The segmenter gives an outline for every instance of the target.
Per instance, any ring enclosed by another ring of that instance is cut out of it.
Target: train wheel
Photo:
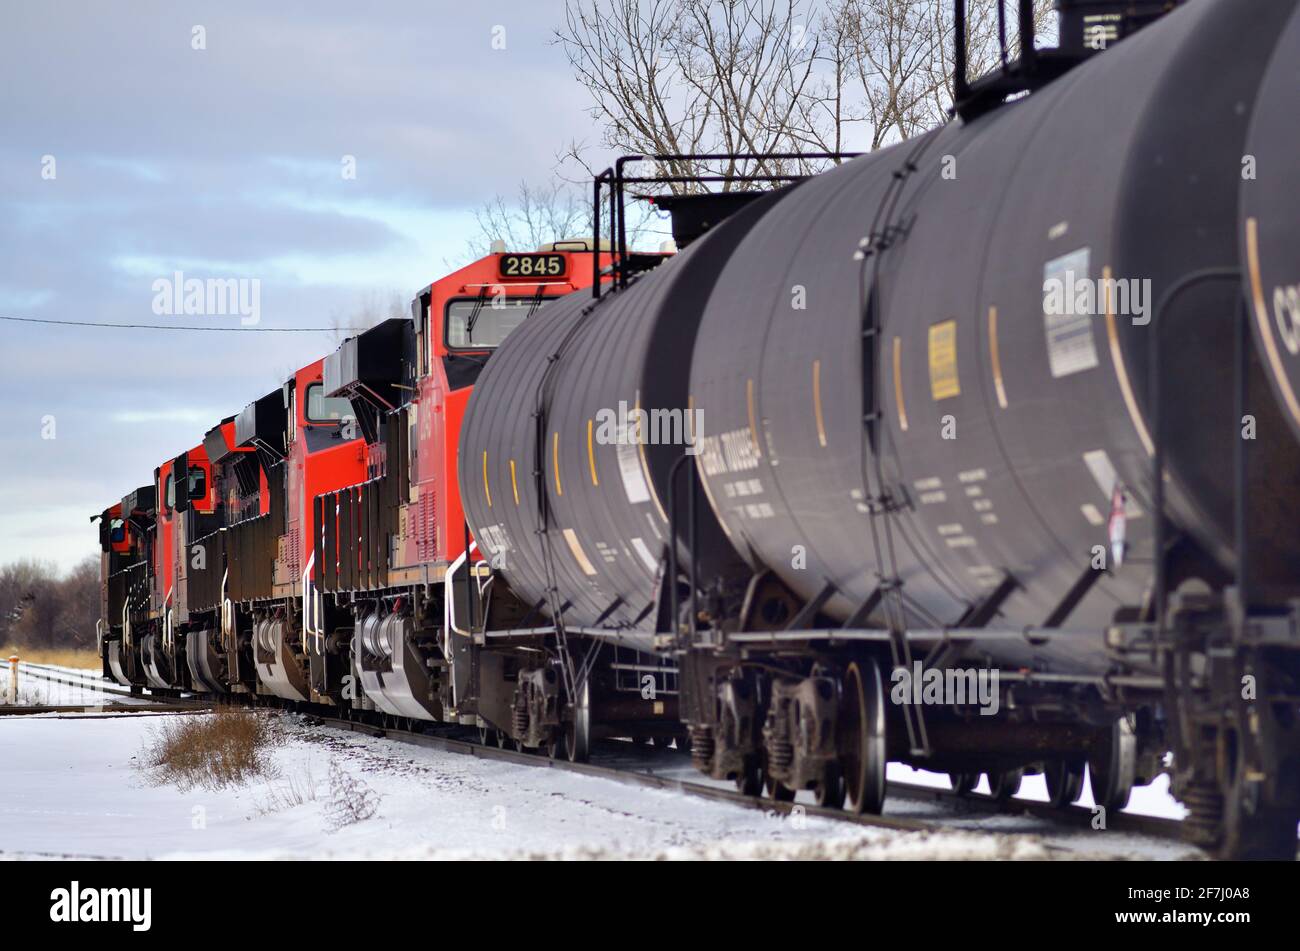
[[[548,757],[553,760],[563,759],[566,755],[566,747],[563,732],[559,730],[555,730],[544,744],[543,747]]]
[[[764,774],[764,786],[767,797],[778,802],[791,802],[795,799],[796,791],[791,789],[769,775]]]
[[[1024,770],[1022,768],[988,774],[991,796],[998,801],[1006,801],[1014,797],[1019,790],[1024,776]]]
[[[495,732],[495,742],[499,749],[510,749],[512,741],[509,735],[505,731],[499,730]]]
[[[817,785],[815,792],[815,800],[818,806],[830,809],[838,809],[843,808],[846,798],[846,784],[842,776],[837,769],[831,768],[823,781]]]
[[[738,791],[744,795],[751,796],[756,796],[761,794],[763,790],[763,778],[761,768],[757,761],[751,762],[747,761],[735,780]]]
[[[484,726],[480,726],[478,729],[479,743],[483,746],[489,746],[493,740],[491,728]]]
[[[1057,808],[1062,808],[1075,802],[1082,793],[1084,774],[1084,763],[1077,760],[1061,759],[1050,761],[1044,765],[1044,773],[1050,805]]]
[[[1295,861],[1297,857],[1296,825],[1300,820],[1300,810],[1293,805],[1266,805],[1260,801],[1259,789],[1246,776],[1249,766],[1244,747],[1240,740],[1234,739],[1224,753],[1231,771],[1228,789],[1222,798],[1223,813],[1214,854],[1220,859],[1247,860]],[[1281,759],[1281,754],[1274,753],[1274,761]]]
[[[590,699],[589,682],[585,680],[579,689],[577,701],[574,705],[571,719],[566,726],[565,745],[567,758],[571,762],[587,762],[590,752]]]
[[[1088,760],[1092,795],[1095,803],[1109,811],[1119,811],[1127,806],[1136,774],[1136,737],[1131,723],[1127,717],[1122,717],[1115,722],[1109,739],[1100,746]]]
[[[842,743],[841,770],[843,793],[847,798],[849,810],[855,813],[880,814],[885,800],[886,747],[884,695],[877,663],[871,659],[849,664],[844,678],[840,723]]]
[[[960,796],[968,796],[974,789],[978,783],[979,777],[979,773],[949,773],[950,784],[953,792]]]

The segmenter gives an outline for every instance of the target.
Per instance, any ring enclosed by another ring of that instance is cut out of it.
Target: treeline
[[[54,564],[36,560],[21,560],[0,568],[0,645],[35,648],[70,648],[94,650],[96,646],[95,628],[100,609],[99,556],[89,556],[65,575],[60,575]]]

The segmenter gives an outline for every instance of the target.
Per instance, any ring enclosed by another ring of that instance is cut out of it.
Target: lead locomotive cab
[[[390,319],[345,342],[324,361],[324,394],[348,401],[366,445],[366,473],[355,483],[314,498],[318,531],[314,556],[320,607],[312,616],[313,643],[321,646],[311,670],[313,693],[350,708],[406,720],[438,720],[477,725],[510,737],[515,665],[504,675],[499,654],[479,650],[485,616],[503,611],[465,524],[456,472],[462,418],[474,387],[499,346],[560,298],[586,286],[606,255],[594,254],[591,239],[559,240],[525,253],[500,248],[427,286],[412,300],[411,319]],[[361,689],[343,694],[347,677]]]

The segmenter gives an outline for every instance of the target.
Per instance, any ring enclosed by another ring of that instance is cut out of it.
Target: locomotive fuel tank
[[[1249,111],[1271,50],[1294,3],[1262,4],[1244,19],[1235,4],[1189,4],[1033,95],[967,123],[959,122],[815,178],[766,214],[734,252],[712,290],[694,353],[690,393],[706,419],[699,466],[712,504],[735,547],[808,600],[831,588],[824,611],[841,621],[901,580],[901,598],[884,597],[895,622],[917,629],[986,622],[1013,628],[1051,623],[1104,628],[1122,606],[1141,606],[1151,584],[1153,431],[1147,388],[1148,356],[1160,338],[1168,507],[1185,551],[1184,574],[1219,581],[1234,567],[1231,451],[1238,434],[1231,355],[1239,295],[1231,282],[1191,286],[1156,321],[1156,301],[1192,271],[1235,263],[1234,222]],[[1294,445],[1277,439],[1252,447],[1256,480],[1297,479]],[[1254,564],[1295,564],[1295,542],[1256,535],[1265,549]]]

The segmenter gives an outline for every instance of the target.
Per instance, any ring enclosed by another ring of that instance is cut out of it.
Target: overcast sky
[[[563,0],[278,3],[74,2],[6,3],[0,18],[0,315],[68,320],[240,326],[239,316],[155,316],[153,282],[181,270],[186,278],[256,278],[261,282],[260,325],[314,327],[345,319],[366,299],[410,296],[461,258],[474,229],[472,210],[498,193],[512,194],[520,180],[549,181],[558,151],[571,139],[595,139],[585,97],[551,35],[563,17]],[[283,374],[334,349],[328,334],[200,333],[53,327],[0,321],[0,358],[7,423],[0,431],[0,565],[26,556],[52,560],[65,569],[98,549],[89,516],[151,478],[154,466],[197,443],[207,428],[274,387]],[[344,156],[355,157],[355,178],[343,177]],[[492,48],[496,27],[504,27],[505,50]]]

